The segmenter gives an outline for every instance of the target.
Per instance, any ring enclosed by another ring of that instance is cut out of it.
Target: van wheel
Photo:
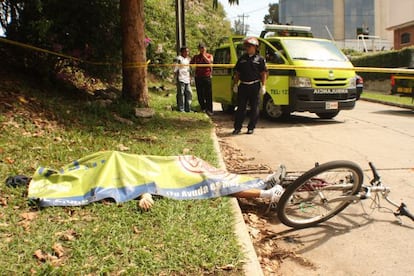
[[[265,116],[266,117],[271,120],[276,120],[284,118],[286,118],[291,114],[281,105],[275,105],[273,100],[269,95],[265,95],[264,99],[263,112]]]
[[[232,113],[234,112],[235,106],[222,103],[221,104],[222,110],[226,113]]]
[[[338,115],[339,111],[332,111],[334,112],[330,112],[316,113],[316,114],[319,118],[324,119],[331,119]]]

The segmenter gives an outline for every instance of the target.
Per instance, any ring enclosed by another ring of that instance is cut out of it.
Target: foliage
[[[7,0],[2,2],[2,9],[0,14],[2,25],[4,24],[7,38],[31,45],[89,61],[108,62],[108,66],[69,61],[63,62],[50,55],[13,47],[16,63],[41,76],[48,78],[52,68],[59,65],[59,71],[62,66],[79,66],[89,74],[100,77],[113,78],[120,73],[121,53],[121,40],[119,10],[119,1],[103,0],[84,0],[70,1],[48,0]],[[175,13],[174,0],[146,0],[145,5],[145,18],[146,22],[145,31],[148,39],[147,58],[152,64],[149,71],[163,78],[167,77],[171,71],[169,67],[163,67],[158,65],[171,63],[176,54],[175,35]],[[220,38],[230,34],[230,23],[224,19],[225,13],[221,4],[214,9],[210,0],[185,0],[187,45],[191,49],[195,49],[200,41],[204,41],[208,47],[214,48],[218,45]]]
[[[90,73],[108,77],[112,73],[119,73],[120,66],[113,66],[120,63],[120,52],[121,46],[118,2],[107,0],[84,0],[70,1],[48,0],[5,0],[4,4],[14,8],[15,12],[6,13],[7,9],[3,9],[1,16],[3,21],[9,16],[10,20],[6,27],[6,35],[9,39],[19,41],[31,45],[85,60],[113,62],[112,66],[98,66],[75,62],[68,64],[79,66],[85,69]],[[53,68],[58,64],[58,59],[54,56],[16,48],[14,54],[21,59],[15,60],[19,65],[40,76],[48,78],[48,73],[53,72]]]
[[[397,50],[381,52],[376,53],[362,56],[358,57],[353,57],[351,60],[354,66],[361,67],[389,68],[401,68],[414,67],[414,47],[408,47],[401,50]],[[361,76],[365,79],[370,80],[389,79],[389,74],[385,73],[361,73]]]
[[[263,19],[264,24],[279,24],[279,4],[275,3],[276,4],[269,4],[269,14],[266,14],[264,17],[264,21]]]
[[[152,40],[147,49],[147,58],[151,61],[152,67],[149,67],[149,71],[163,78],[167,77],[171,72],[171,67],[156,66],[159,64],[171,64],[177,54],[176,49],[175,9],[173,0],[146,0],[145,5],[146,35]],[[201,41],[205,42],[208,48],[212,49],[218,46],[221,38],[230,35],[230,22],[224,19],[225,15],[224,8],[220,5],[214,10],[210,0],[186,0],[185,5],[186,43],[192,54],[196,54],[197,45]]]
[[[232,32],[237,35],[241,35],[245,36],[249,30],[249,25],[246,25],[242,19],[238,19],[233,22],[234,23],[234,27],[232,28]],[[243,14],[242,16],[244,16]]]

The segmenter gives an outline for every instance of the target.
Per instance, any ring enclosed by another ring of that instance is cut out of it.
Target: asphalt
[[[239,242],[241,247],[245,254],[245,262],[243,266],[244,274],[247,276],[264,276],[263,272],[251,239],[246,225],[239,205],[236,198],[230,198],[231,203],[233,208],[235,220],[234,230]],[[219,164],[220,168],[227,169],[223,158],[215,131],[213,129],[212,135],[216,152],[218,156]],[[414,107],[409,105],[397,104],[381,101],[380,100],[366,99],[361,98],[361,100],[393,106],[414,110]]]

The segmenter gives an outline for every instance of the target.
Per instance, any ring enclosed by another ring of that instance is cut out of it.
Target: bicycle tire
[[[344,160],[337,160],[318,165],[301,175],[291,184],[286,188],[277,205],[277,214],[281,222],[286,225],[293,228],[305,228],[315,226],[331,218],[343,210],[353,201],[348,199],[344,200],[346,196],[355,195],[360,191],[363,181],[363,171],[356,163]]]

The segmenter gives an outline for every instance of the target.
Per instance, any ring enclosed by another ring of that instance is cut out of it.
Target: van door
[[[214,52],[214,64],[223,66],[214,66],[212,74],[212,87],[213,101],[223,104],[222,105],[223,110],[228,109],[232,106],[234,107],[232,100],[232,83],[233,69],[230,65],[231,63],[230,46],[226,47],[220,48]]]
[[[289,105],[289,76],[293,73],[288,69],[281,69],[276,66],[279,65],[288,65],[288,62],[281,52],[274,47],[274,46],[264,39],[260,39],[260,54],[265,57],[268,70],[268,78],[266,82],[266,93],[263,97],[263,103],[261,106],[263,112],[266,117],[270,119],[277,119],[290,114]]]
[[[212,89],[213,101],[216,102],[221,103],[223,111],[234,111],[236,104],[236,96],[238,96],[233,93],[232,89],[234,73],[234,67],[238,57],[236,51],[235,47],[235,43],[242,40],[244,38],[236,36],[237,37],[231,37],[228,39],[228,43],[224,46],[217,48],[214,53],[214,62],[212,82]]]

